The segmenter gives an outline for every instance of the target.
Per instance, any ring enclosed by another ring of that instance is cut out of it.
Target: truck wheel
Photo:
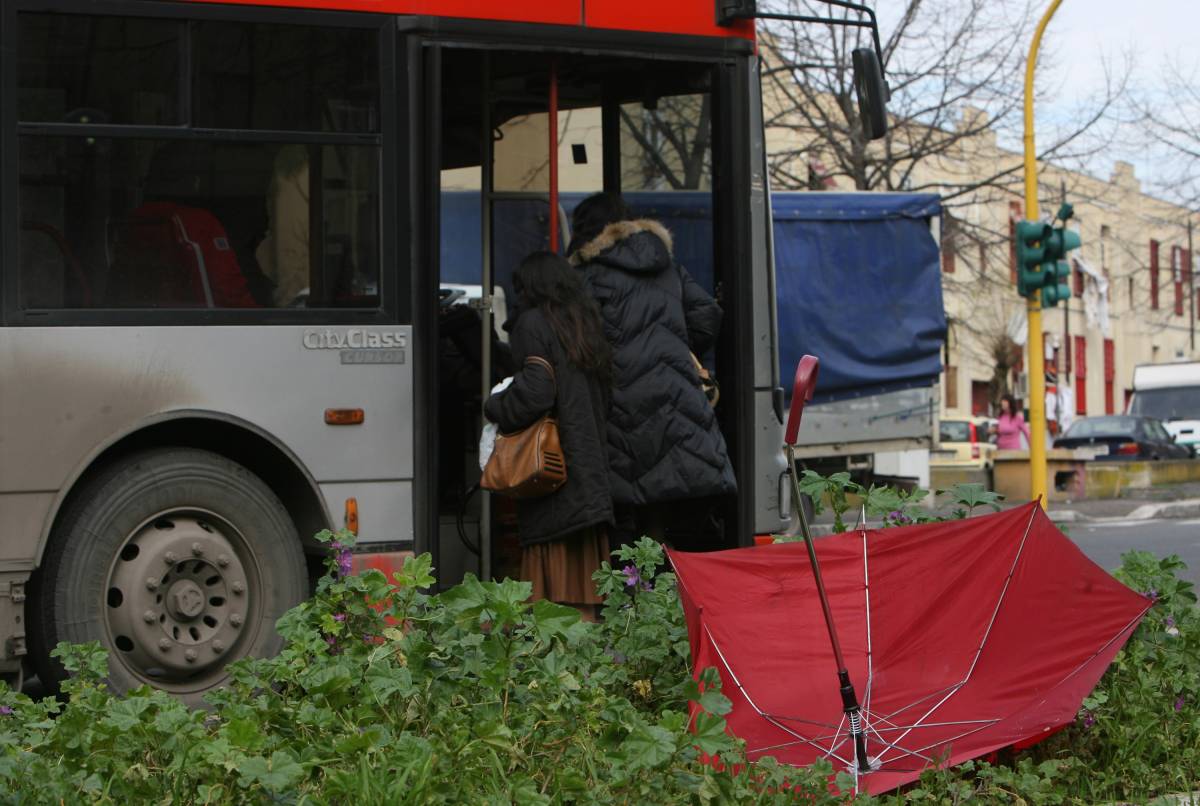
[[[307,594],[307,581],[303,555],[294,525],[279,499],[260,479],[240,465],[211,452],[187,448],[161,448],[130,455],[100,472],[73,496],[54,530],[43,563],[34,607],[38,674],[52,689],[66,677],[65,669],[47,654],[59,642],[99,641],[109,652],[110,686],[118,692],[146,684],[174,693],[193,706],[203,705],[202,695],[226,681],[225,664],[248,655],[270,656],[283,645],[274,622]]]

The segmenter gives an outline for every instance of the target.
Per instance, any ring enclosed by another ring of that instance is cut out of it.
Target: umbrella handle
[[[819,358],[806,354],[799,360],[794,378],[790,407],[785,433],[785,444],[791,446],[796,444],[803,411],[805,404],[812,399],[815,389],[819,367]]]
[[[790,440],[784,447],[787,460],[787,471],[791,479],[794,499],[802,536],[806,547],[836,666],[843,709],[849,721],[850,731],[854,743],[857,771],[864,774],[872,770],[866,746],[866,738],[861,719],[861,709],[843,654],[809,525],[800,504],[801,492],[796,466],[794,444]],[[812,376],[806,376],[806,380],[816,374],[816,358],[805,356],[813,359]],[[794,396],[792,414],[796,414],[796,399]],[[800,383],[800,368],[797,374],[797,389]],[[795,419],[795,428],[798,429],[799,415]],[[789,429],[794,424],[789,416]]]

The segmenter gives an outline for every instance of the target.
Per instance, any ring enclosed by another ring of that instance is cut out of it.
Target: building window
[[[972,381],[971,386],[971,401],[972,415],[977,416],[990,416],[992,412],[990,384],[986,381]]]
[[[1075,378],[1074,387],[1076,406],[1076,414],[1086,416],[1087,412],[1086,336],[1074,336],[1074,356]]]
[[[1016,223],[1022,219],[1022,207],[1020,202],[1010,201],[1009,206],[1009,255],[1010,283],[1017,284],[1016,231]]]
[[[1106,280],[1109,280],[1106,295],[1106,301],[1111,303],[1113,290],[1112,277],[1109,264],[1108,251],[1107,244],[1111,233],[1108,225],[1102,225],[1100,232],[1100,259],[1102,272]]]
[[[1178,316],[1182,316],[1184,312],[1183,281],[1183,269],[1182,248],[1178,246],[1173,246],[1171,250],[1171,262],[1172,278],[1174,290],[1174,313]]]
[[[943,219],[943,227],[941,235],[941,263],[942,271],[947,274],[955,273],[956,267],[958,228],[957,222],[949,213],[945,213]]]
[[[1150,240],[1150,264],[1149,268],[1150,276],[1150,306],[1153,311],[1159,308],[1159,244],[1157,240]]]
[[[1104,375],[1105,413],[1110,415],[1115,413],[1114,385],[1115,381],[1115,348],[1113,339],[1104,339]]]

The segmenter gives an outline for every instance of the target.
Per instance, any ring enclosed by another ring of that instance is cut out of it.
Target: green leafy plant
[[[1135,590],[1152,595],[1156,602],[1069,729],[1024,752],[927,771],[917,783],[880,798],[852,795],[850,779],[824,762],[800,770],[763,757],[749,765],[741,742],[728,734],[724,719],[731,706],[714,671],[690,669],[686,630],[674,575],[663,571],[664,550],[648,538],[620,548],[594,577],[605,602],[602,622],[582,623],[576,610],[542,601],[531,604],[527,582],[467,580],[439,595],[431,592],[435,579],[429,555],[411,557],[390,581],[377,571],[349,575],[352,534],[325,532],[331,555],[315,595],[279,620],[286,647],[277,658],[243,660],[232,666],[228,685],[209,694],[210,710],[193,712],[167,694],[146,687],[116,697],[106,688],[106,653],[97,645],[62,645],[54,651],[72,675],[58,699],[34,700],[0,686],[0,804],[118,803],[695,804],[981,803],[1074,804],[1129,801],[1143,803],[1167,792],[1195,790],[1200,769],[1200,612],[1179,558],[1127,553],[1118,576]],[[866,490],[868,506],[904,508],[921,499]]]

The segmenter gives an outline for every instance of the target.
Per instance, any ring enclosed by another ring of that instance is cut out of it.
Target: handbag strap
[[[555,400],[557,400],[557,381],[555,372],[552,364],[546,358],[539,356],[527,356],[524,362],[526,366],[531,365],[539,366],[545,369],[549,375],[555,388]]]

